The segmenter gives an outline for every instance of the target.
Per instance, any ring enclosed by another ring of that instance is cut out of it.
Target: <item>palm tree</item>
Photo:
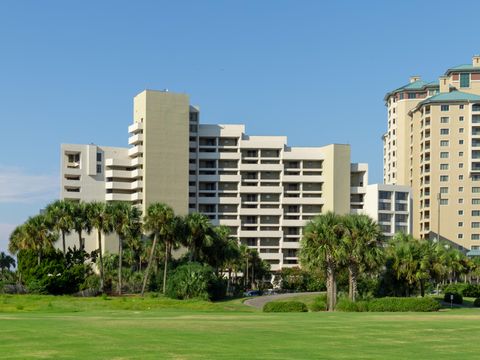
[[[204,248],[210,246],[213,241],[213,237],[215,236],[212,225],[208,217],[202,214],[194,212],[186,216],[185,220],[187,231],[186,244],[189,249],[190,253],[190,261],[196,261],[200,259],[203,252]]]
[[[10,236],[9,243],[9,250],[12,254],[16,254],[20,250],[32,250],[37,252],[38,262],[38,266],[41,263],[42,253],[46,250],[53,248],[53,244],[58,238],[58,233],[50,231],[51,226],[44,215],[37,215],[32,217],[31,217],[22,225],[14,229]]]
[[[109,208],[113,229],[117,234],[119,238],[119,244],[118,253],[119,257],[118,262],[118,279],[117,290],[119,296],[122,292],[122,263],[123,247],[125,239],[132,235],[136,232],[140,232],[141,213],[139,209],[126,202],[117,202],[119,203],[114,203]]]
[[[53,229],[61,234],[62,238],[62,242],[63,254],[66,255],[66,249],[65,236],[69,233],[73,226],[73,207],[70,201],[61,200],[57,200],[46,207],[46,216],[48,220],[52,225]]]
[[[112,231],[111,212],[109,209],[110,205],[104,203],[98,202],[92,202],[87,204],[86,208],[87,215],[91,226],[97,230],[97,234],[98,252],[99,260],[100,282],[100,288],[101,292],[104,292],[104,272],[103,261],[102,238],[102,233],[107,234]]]
[[[87,207],[86,203],[82,202],[72,202],[72,227],[78,235],[79,247],[80,250],[85,250],[85,244],[83,238],[82,240],[82,236],[83,230],[90,234],[91,230],[91,226],[87,212]]]
[[[345,234],[342,242],[344,253],[344,262],[348,270],[349,276],[349,297],[351,301],[355,301],[357,290],[357,283],[359,271],[362,270],[365,272],[378,268],[382,261],[382,253],[380,240],[382,234],[380,229],[373,219],[366,215],[351,214],[344,216],[342,221]]]
[[[341,225],[341,217],[332,212],[328,212],[314,218],[306,225],[304,235],[301,241],[300,258],[303,265],[308,269],[316,270],[320,269],[326,271],[327,281],[327,293],[328,311],[334,311],[336,304],[336,277],[341,257],[341,244],[344,231]]]
[[[6,270],[9,270],[11,266],[12,267],[15,267],[15,259],[3,252],[0,252],[0,269],[2,273]]]
[[[144,277],[141,294],[143,296],[144,294],[149,275],[150,269],[152,264],[156,246],[160,238],[163,240],[171,235],[173,222],[175,215],[173,209],[166,204],[158,203],[154,203],[148,206],[144,220],[144,229],[149,232],[153,233],[154,237],[153,243]],[[166,251],[168,251],[168,247],[166,247]]]

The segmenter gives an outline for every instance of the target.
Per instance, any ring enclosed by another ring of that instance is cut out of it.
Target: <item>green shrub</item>
[[[434,299],[430,297],[416,298],[384,297],[386,298],[379,298],[366,301],[351,302],[347,299],[341,299],[337,304],[336,310],[348,312],[367,312],[365,311],[374,312],[425,312],[438,311],[440,308],[440,304]]]
[[[456,293],[461,295],[464,297],[473,297],[475,298],[480,297],[480,285],[475,284],[461,283],[458,283],[454,284],[450,284],[445,287],[444,290],[445,293]]]
[[[368,311],[373,312],[426,312],[437,311],[440,309],[440,305],[438,301],[431,297],[415,298],[414,297],[410,298],[387,297],[383,298],[374,299],[368,302]]]
[[[480,307],[480,298],[476,298],[473,303],[473,306],[476,307]]]
[[[315,298],[313,303],[310,306],[310,310],[314,312],[322,311],[326,311],[327,306],[327,302],[326,295],[322,295]]]
[[[306,304],[302,302],[298,301],[280,301],[276,302],[270,302],[265,304],[263,308],[263,312],[307,312],[308,310]]]
[[[178,267],[173,271],[170,274],[167,281],[166,294],[169,297],[176,299],[187,299],[198,298],[206,300],[215,300],[223,298],[226,292],[226,283],[221,279],[217,278],[214,274],[213,270],[210,266],[197,263],[188,263]]]
[[[457,293],[447,292],[444,296],[444,302],[456,304],[463,304],[463,298],[461,294]],[[452,296],[453,294],[453,298],[452,300]]]

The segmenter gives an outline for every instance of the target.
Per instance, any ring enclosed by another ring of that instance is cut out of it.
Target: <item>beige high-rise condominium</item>
[[[270,263],[272,270],[298,265],[297,253],[303,225],[315,215],[329,210],[343,214],[362,209],[366,190],[368,169],[366,164],[350,164],[350,146],[334,144],[321,147],[289,147],[285,136],[248,136],[243,125],[211,125],[199,123],[200,111],[190,105],[188,95],[161,91],[145,90],[134,98],[134,122],[129,128],[129,148],[114,148],[91,145],[62,145],[61,156],[62,198],[72,200],[129,201],[143,209],[153,202],[163,202],[173,207],[176,213],[182,215],[195,211],[203,213],[216,225],[221,224],[228,226],[239,241],[257,250],[262,258]],[[113,252],[117,248],[115,236],[105,237],[104,249]],[[96,249],[95,237],[86,237],[87,250]]]
[[[436,82],[426,83],[417,76],[412,77],[409,84],[388,93],[385,97],[388,114],[388,130],[383,137],[384,143],[384,183],[389,184],[407,185],[412,187],[413,207],[413,232],[416,237],[435,239],[439,238],[453,242],[467,249],[480,249],[480,56],[474,56],[471,63],[450,68]]]

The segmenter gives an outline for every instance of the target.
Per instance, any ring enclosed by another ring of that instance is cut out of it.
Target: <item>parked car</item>
[[[245,294],[242,294],[246,297],[258,296],[262,295],[262,292],[259,290],[249,290],[243,293]]]

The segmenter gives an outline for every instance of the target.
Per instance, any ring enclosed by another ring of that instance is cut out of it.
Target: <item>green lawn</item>
[[[464,309],[444,310],[438,313],[327,313],[265,314],[246,307],[238,300],[212,304],[199,301],[182,302],[160,298],[133,298],[104,300],[100,298],[92,299],[80,299],[65,297],[35,296],[0,296],[0,358],[24,359],[29,358],[140,359],[396,359],[468,359],[479,358],[480,309]]]

